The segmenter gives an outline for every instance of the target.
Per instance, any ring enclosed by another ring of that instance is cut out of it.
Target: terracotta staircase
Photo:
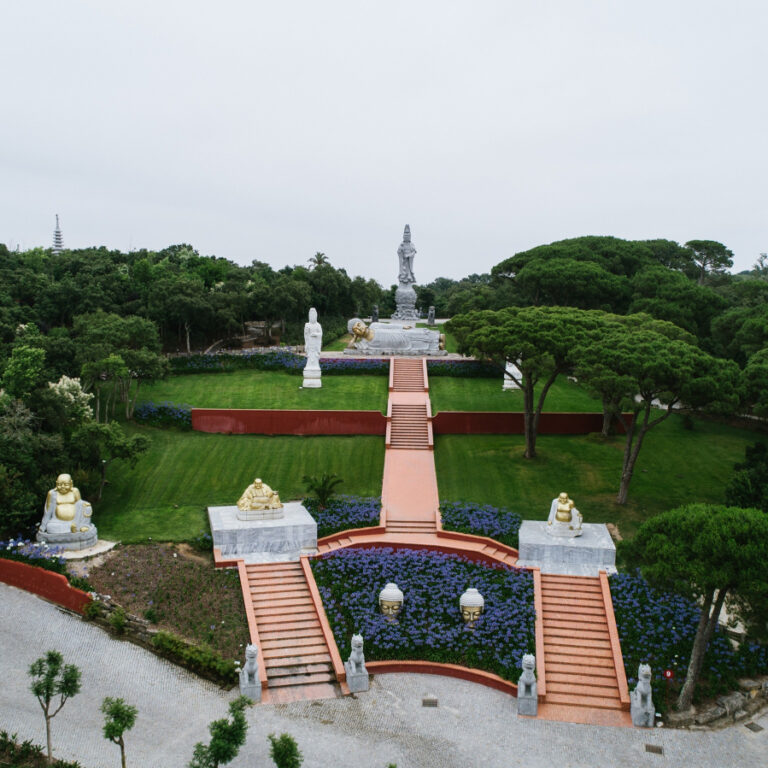
[[[425,392],[424,369],[424,363],[421,358],[413,359],[393,358],[391,364],[393,367],[392,391],[399,392]]]
[[[302,699],[335,697],[337,693],[332,661],[301,565],[297,562],[245,565],[254,614],[267,677],[271,702],[286,702]]]
[[[546,675],[546,705],[560,705],[582,709],[613,710],[620,712],[628,708],[623,704],[615,665],[608,619],[601,584],[598,578],[541,574],[544,652]]]
[[[410,404],[391,404],[391,411],[389,448],[398,449],[428,450],[431,448],[429,440],[428,415],[426,405]]]

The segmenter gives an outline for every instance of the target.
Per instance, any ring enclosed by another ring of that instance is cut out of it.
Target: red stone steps
[[[337,695],[332,661],[302,568],[299,563],[275,563],[245,566],[253,611],[258,631],[260,646],[265,668],[271,701],[280,703],[309,698],[333,697]]]

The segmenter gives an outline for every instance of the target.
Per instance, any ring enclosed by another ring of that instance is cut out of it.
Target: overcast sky
[[[0,242],[23,248],[51,244],[55,213],[60,213],[66,247],[159,248],[181,242],[246,265],[256,258],[274,265],[300,264],[322,250],[334,265],[390,285],[397,280],[397,250],[405,222],[412,228],[417,283],[487,271],[505,257],[542,243],[583,235],[612,235],[625,238],[713,239],[726,243],[735,253],[735,270],[750,268],[768,245],[768,4],[763,0],[515,0],[303,1],[216,0],[18,0],[0,8]]]

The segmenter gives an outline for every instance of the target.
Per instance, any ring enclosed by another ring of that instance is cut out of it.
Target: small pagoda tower
[[[57,254],[61,253],[64,248],[63,242],[63,238],[59,222],[59,217],[56,213],[56,227],[53,236],[53,240],[52,253]]]

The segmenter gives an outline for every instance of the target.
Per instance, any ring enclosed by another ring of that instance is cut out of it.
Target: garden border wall
[[[289,410],[192,408],[191,413],[192,429],[199,432],[233,434],[298,435],[387,435],[387,417],[379,411]],[[433,434],[524,434],[524,414],[520,412],[482,412],[442,411],[432,417]],[[538,434],[577,435],[601,432],[603,423],[603,413],[564,413],[544,412],[539,417]],[[625,432],[620,423],[614,423],[617,433]],[[631,422],[632,414],[624,414],[625,421]]]
[[[72,587],[64,575],[22,562],[4,559],[0,558],[0,581],[35,594],[57,604],[74,611],[82,615],[86,606],[93,601],[90,595],[82,590]]]

